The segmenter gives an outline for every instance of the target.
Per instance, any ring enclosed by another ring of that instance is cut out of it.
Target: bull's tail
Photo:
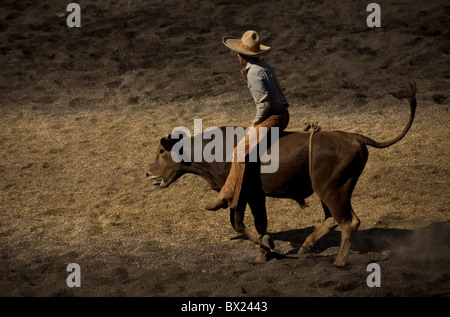
[[[396,143],[402,139],[407,133],[411,127],[415,116],[415,111],[417,106],[416,95],[417,90],[416,83],[413,81],[402,87],[398,90],[394,92],[390,92],[390,94],[399,99],[407,98],[409,102],[410,106],[410,118],[408,123],[400,135],[393,139],[385,142],[378,142],[372,139],[362,135],[359,135],[359,141],[364,144],[377,148],[385,148],[390,146]]]

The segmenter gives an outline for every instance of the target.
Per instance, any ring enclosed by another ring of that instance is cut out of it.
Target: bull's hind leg
[[[337,220],[338,224],[341,229],[341,243],[337,258],[334,263],[335,266],[340,267],[344,267],[346,263],[350,250],[351,243],[355,235],[360,224],[360,222],[350,205],[349,210],[352,217]]]
[[[318,240],[330,232],[338,226],[330,211],[326,205],[322,201],[322,205],[325,212],[325,219],[320,226],[317,227],[312,234],[309,235],[305,240],[298,253],[301,254],[305,254],[310,252],[312,248]]]
[[[335,221],[341,230],[341,242],[339,251],[336,259],[334,265],[338,267],[344,267],[346,263],[350,250],[351,243],[355,235],[360,223],[360,221],[353,210],[351,204],[351,199],[352,193],[357,181],[358,177],[354,177],[348,179],[342,186],[338,187],[332,191],[331,190],[320,195],[323,202],[328,208]],[[328,187],[334,187],[329,185]]]

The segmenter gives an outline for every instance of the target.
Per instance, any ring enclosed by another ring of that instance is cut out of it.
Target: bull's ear
[[[166,151],[171,151],[172,148],[174,144],[173,140],[172,140],[168,138],[161,138],[160,143]]]
[[[179,137],[179,139],[173,139],[171,138],[171,134],[168,134],[168,136],[160,140],[160,143],[166,151],[171,151],[172,148],[174,144],[180,141],[185,136],[184,134],[180,134]]]

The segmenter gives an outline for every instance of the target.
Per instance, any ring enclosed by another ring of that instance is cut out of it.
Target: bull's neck
[[[201,176],[203,178],[208,181],[212,189],[219,191],[225,182],[227,176],[231,165],[231,163],[225,162],[225,156],[223,159],[224,162],[218,162],[214,160],[213,162],[204,161],[203,154],[205,147],[211,140],[202,137],[197,135],[185,140],[184,146],[189,147],[190,149],[190,154],[188,154],[190,158],[190,162],[184,164],[183,171],[185,173],[190,173]],[[219,144],[226,145],[225,136],[226,127],[222,127],[217,132],[222,138],[222,142]],[[195,147],[198,146],[195,142],[200,142],[201,152]],[[201,161],[198,161],[198,154],[200,153]]]
[[[197,175],[207,180],[213,190],[219,191],[223,185],[225,180],[223,177],[224,173],[223,172],[224,166],[220,166],[223,164],[215,163],[210,163],[204,161],[200,162],[192,162],[184,166],[183,170],[185,173],[189,173]]]

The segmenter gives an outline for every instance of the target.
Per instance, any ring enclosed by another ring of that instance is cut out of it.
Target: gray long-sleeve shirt
[[[266,119],[270,109],[282,105],[287,105],[288,103],[280,87],[279,82],[273,69],[266,63],[262,60],[248,62],[246,67],[248,88],[256,104],[256,115],[252,123],[255,126]]]

